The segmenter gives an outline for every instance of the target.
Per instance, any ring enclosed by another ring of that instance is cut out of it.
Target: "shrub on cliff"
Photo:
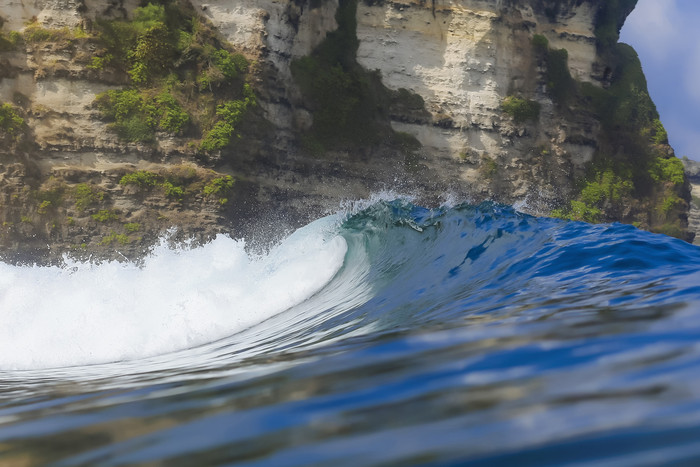
[[[105,193],[96,187],[85,183],[81,183],[76,185],[73,191],[73,195],[75,202],[75,207],[77,211],[82,212],[92,205],[97,204],[103,201],[105,197]]]
[[[11,31],[6,35],[4,32],[0,31],[0,52],[11,51],[16,49],[17,45],[21,39],[21,34],[16,31]]]
[[[152,172],[143,170],[131,172],[126,174],[121,177],[119,184],[123,186],[133,185],[142,188],[147,188],[156,186],[159,182],[160,177],[156,174]]]
[[[653,120],[652,127],[652,134],[653,132],[652,141],[656,144],[668,144],[668,134],[660,120],[658,118]]]
[[[601,208],[606,204],[618,205],[631,195],[634,187],[631,181],[616,174],[611,168],[595,175],[584,187],[581,192],[580,198],[586,205]]]
[[[538,120],[540,109],[540,104],[534,101],[521,98],[514,96],[509,96],[504,99],[501,107],[504,112],[512,117],[516,123],[521,123],[530,120]]]
[[[154,139],[156,129],[172,134],[180,133],[190,120],[189,116],[172,94],[165,89],[155,96],[151,96],[148,92],[129,89],[127,90],[110,90],[96,95],[96,101],[98,108],[105,119],[111,122],[110,127],[123,139],[133,142],[148,142]]]
[[[229,145],[232,137],[236,134],[234,130],[244,117],[248,109],[256,105],[256,99],[249,85],[244,85],[244,98],[240,100],[234,100],[225,102],[217,107],[216,115],[220,118],[207,133],[200,145],[200,150],[207,152],[211,152],[222,149]]]
[[[160,24],[154,25],[138,36],[136,43],[127,53],[127,57],[132,64],[128,72],[132,80],[136,83],[145,83],[154,77],[165,73],[168,69],[173,60],[174,52],[174,46],[170,43],[168,38],[169,32],[165,24]]]
[[[14,141],[16,141],[20,138],[24,128],[25,123],[24,119],[20,116],[12,105],[4,102],[0,107],[0,136],[8,137]]]
[[[669,182],[675,185],[682,185],[685,181],[685,175],[683,163],[678,158],[672,157],[666,158],[660,157],[655,159],[650,168],[649,173],[652,179],[656,181]]]
[[[531,41],[533,46],[538,50],[542,50],[546,51],[548,48],[549,42],[547,38],[543,35],[539,34],[534,34]]]
[[[217,177],[208,182],[203,189],[203,193],[205,197],[217,197],[219,204],[223,205],[228,202],[227,194],[230,192],[234,185],[235,181],[232,176],[226,175],[227,176]]]
[[[152,100],[157,107],[158,117],[158,128],[168,133],[175,134],[182,132],[185,127],[189,122],[190,118],[188,114],[182,107],[178,101],[168,90],[163,90]]]
[[[106,47],[107,53],[103,54],[101,58],[109,57],[109,62],[115,61],[125,67],[133,81],[140,84],[148,82],[153,78],[163,74],[172,64],[174,57],[178,35],[171,29],[172,23],[164,5],[149,3],[147,5],[137,8],[131,21],[118,20],[114,21],[97,20],[97,24],[99,41]],[[99,65],[103,67],[107,64],[104,60],[99,63],[93,63],[94,67]]]
[[[605,50],[615,46],[619,37],[619,31],[622,25],[621,22],[626,17],[628,13],[632,11],[638,0],[607,0],[601,3],[596,16],[595,27],[595,34],[597,41],[598,49]]]
[[[217,87],[223,84],[232,82],[247,71],[249,64],[248,60],[241,54],[233,54],[223,49],[219,49],[211,52],[208,56],[206,69],[198,76],[197,80],[201,90],[212,90],[213,87]]]

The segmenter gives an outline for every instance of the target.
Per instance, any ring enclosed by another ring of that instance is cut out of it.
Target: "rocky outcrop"
[[[691,186],[691,194],[692,198],[690,203],[689,220],[689,230],[695,234],[694,244],[700,245],[700,162],[683,158],[683,162],[686,174]]]
[[[0,0],[2,19],[0,101],[11,104],[24,123],[22,135],[4,133],[5,148],[0,163],[0,243],[7,258],[51,259],[67,251],[100,257],[137,256],[162,232],[172,227],[203,240],[221,231],[260,238],[293,227],[338,206],[342,199],[356,199],[387,189],[416,195],[423,203],[437,203],[446,196],[520,204],[535,214],[554,214],[588,220],[619,220],[685,237],[689,196],[686,181],[670,178],[672,151],[654,121],[658,117],[627,51],[616,46],[617,32],[636,1],[570,0],[310,0],[174,1],[182,15],[194,15],[213,44],[228,41],[228,49],[244,55],[251,64],[244,81],[254,90],[257,106],[236,126],[240,137],[219,151],[202,150],[203,132],[212,127],[218,98],[200,82],[188,81],[198,49],[189,47],[177,59],[177,97],[193,123],[187,131],[157,131],[149,142],[128,142],[115,131],[95,100],[103,92],[131,87],[153,95],[156,89],[133,81],[128,60],[106,67],[94,65],[107,55],[96,25],[105,20],[130,20],[141,1],[44,0],[40,1]],[[615,102],[621,108],[644,109],[633,125],[605,102]],[[123,183],[125,175],[150,173],[148,184]],[[211,192],[228,177],[236,180],[222,195]]]

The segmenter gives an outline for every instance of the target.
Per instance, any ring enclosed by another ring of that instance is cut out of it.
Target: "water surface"
[[[64,268],[0,265],[0,463],[38,465],[219,465],[399,465],[422,464],[511,465],[652,465],[700,461],[700,247],[624,225],[595,225],[532,217],[496,204],[462,205],[430,210],[399,200],[378,202],[349,214],[332,215],[301,228],[266,255],[249,255],[243,242],[222,236],[204,247],[174,250],[159,246],[143,264],[69,262]]]

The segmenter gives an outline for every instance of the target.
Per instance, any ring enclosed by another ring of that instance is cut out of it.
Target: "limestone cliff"
[[[339,200],[362,198],[377,190],[392,189],[417,195],[424,203],[436,203],[446,196],[521,204],[534,213],[597,221],[619,220],[686,238],[689,186],[667,141],[633,50],[617,43],[617,33],[636,0],[210,0],[142,2],[134,0],[0,0],[3,34],[0,38],[0,85],[2,154],[0,158],[0,244],[5,258],[49,260],[67,252],[96,256],[137,255],[169,227],[203,240],[220,231],[239,235],[282,230],[280,224],[293,227],[338,205]]]

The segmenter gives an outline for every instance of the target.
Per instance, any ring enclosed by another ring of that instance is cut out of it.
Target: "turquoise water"
[[[700,461],[700,247],[624,225],[595,225],[532,217],[500,205],[461,205],[430,210],[399,199],[328,217],[302,228],[265,255],[249,255],[243,242],[221,236],[205,247],[176,250],[158,246],[143,265],[74,263],[58,268],[0,266],[0,463],[30,465],[417,465],[692,465]]]

